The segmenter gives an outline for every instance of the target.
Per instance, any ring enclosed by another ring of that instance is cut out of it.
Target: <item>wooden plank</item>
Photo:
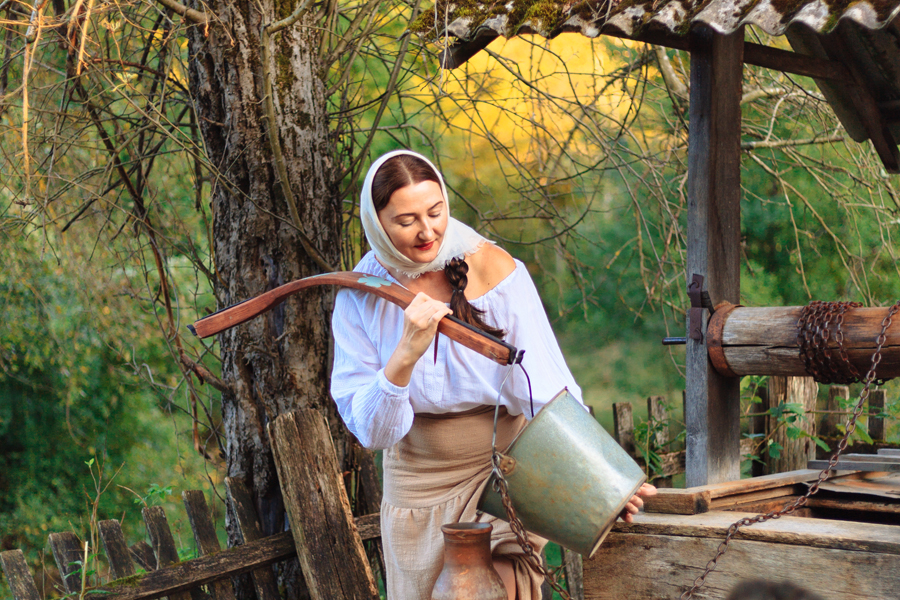
[[[667,489],[659,489],[656,496],[645,498],[645,512],[656,513],[690,515],[708,512],[710,508],[711,498],[709,491],[701,490],[692,492],[684,489],[665,488]]]
[[[48,541],[66,591],[70,593],[75,593],[81,591],[81,573],[85,552],[84,547],[75,534],[70,532],[53,533],[48,536]]]
[[[686,279],[689,283],[693,274],[703,275],[713,305],[726,301],[736,304],[740,301],[740,163],[741,113],[740,108],[744,27],[726,36],[701,26],[691,31],[690,129],[688,147],[688,218]],[[738,479],[740,475],[740,403],[739,379],[722,377],[712,368],[708,359],[707,337],[700,340],[688,339],[686,351],[686,485],[693,486]],[[706,313],[702,330],[706,331]]]
[[[582,555],[576,552],[561,549],[564,556],[564,565],[568,592],[571,600],[584,600],[583,561]]]
[[[900,539],[895,526],[829,519],[813,519],[788,516],[740,529],[735,538],[779,544],[900,555]],[[616,522],[612,531],[621,533],[715,538],[721,541],[731,524],[743,518],[756,516],[754,512],[724,511],[719,510],[696,515],[673,515],[646,513],[635,515],[634,523]],[[703,564],[712,556],[703,558]]]
[[[106,585],[95,588],[85,597],[91,600],[103,600],[114,594],[117,600],[151,600],[155,598],[188,595],[189,590],[224,578],[228,578],[249,572],[296,555],[293,539],[290,532],[284,532],[234,548],[226,549],[214,554],[178,563],[159,569],[120,580],[113,581]]]
[[[111,576],[115,579],[131,576],[135,574],[134,564],[124,538],[120,524],[117,520],[105,520],[98,523],[99,532],[109,564]]]
[[[840,470],[849,470],[869,472],[900,472],[900,463],[890,462],[860,461],[852,461],[840,459],[836,464],[836,468]],[[826,468],[828,464],[828,460],[816,460],[808,462],[809,468],[820,469]]]
[[[894,598],[900,586],[900,555],[821,548],[737,539],[731,542],[727,552],[719,561],[717,569],[708,577],[706,586],[693,597],[700,599],[724,598],[741,581],[763,577],[768,581],[792,582],[828,600],[869,600],[873,598]],[[585,600],[620,600],[624,598],[640,598],[644,600],[677,600],[703,570],[707,562],[715,553],[721,538],[695,538],[667,535],[634,535],[611,533],[591,561],[585,561]]]
[[[791,486],[816,480],[819,474],[819,470],[806,469],[796,471],[721,483],[682,489],[660,489],[658,495],[645,499],[645,507],[648,512],[691,515],[709,511],[715,501],[736,496],[748,497],[748,494],[769,490],[794,490]],[[727,500],[718,504],[728,504]]]
[[[238,525],[238,530],[242,544],[261,539],[263,536],[256,509],[250,492],[241,480],[228,477],[225,481],[227,498]],[[251,576],[258,600],[280,600],[277,582],[270,566],[252,571]]]
[[[140,541],[129,547],[129,551],[133,560],[145,571],[152,571],[156,569],[157,561],[152,549],[145,541]]]
[[[379,598],[373,574],[353,518],[330,435],[322,415],[311,409],[292,412],[280,416],[268,427],[280,484],[304,576],[313,600],[337,600],[345,598]]]
[[[850,512],[854,511],[868,514],[873,513],[887,513],[900,515],[900,503],[894,502],[867,501],[861,500],[848,500],[844,498],[826,498],[818,496],[811,496],[806,505],[811,508],[821,508],[834,510],[844,512]]]
[[[179,563],[177,551],[165,513],[161,506],[143,508],[142,514],[154,554],[157,560],[157,569]],[[169,596],[170,600],[191,600],[191,593],[178,593]]]
[[[0,552],[0,564],[7,578],[10,590],[15,600],[41,600],[41,596],[36,587],[32,576],[25,560],[23,552],[18,549]]]
[[[874,440],[884,440],[885,431],[883,418],[877,415],[884,412],[885,404],[885,391],[882,389],[871,390],[868,400],[868,406],[870,415],[868,418],[868,434]]]
[[[722,497],[712,499],[710,503],[710,510],[730,510],[744,505],[757,504],[769,500],[777,498],[782,498],[801,495],[807,491],[807,487],[802,484],[796,484],[787,486]]]
[[[767,433],[771,441],[780,445],[782,449],[777,457],[764,450],[763,458],[768,473],[788,472],[805,468],[808,461],[816,458],[816,446],[811,437],[793,437],[788,434],[787,426],[776,418],[769,416],[766,423]],[[816,436],[815,420],[812,413],[816,408],[818,385],[813,378],[808,377],[770,377],[768,385],[769,405],[773,408],[785,403],[793,403],[800,404],[805,416],[790,424],[811,436]]]
[[[636,450],[634,432],[633,409],[632,405],[627,402],[618,402],[613,404],[614,430],[616,442],[632,457],[636,456]]]
[[[896,456],[900,457],[900,449],[882,448],[877,450],[877,455],[890,456]]]
[[[182,494],[184,504],[197,547],[201,556],[211,555],[217,553],[221,550],[209,509],[202,491],[198,490],[185,490]],[[209,585],[209,590],[214,600],[236,600],[231,580],[226,579],[214,582]]]

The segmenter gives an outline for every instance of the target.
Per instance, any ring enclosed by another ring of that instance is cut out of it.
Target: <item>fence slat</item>
[[[109,600],[110,596],[115,596],[115,600],[150,600],[166,596],[170,598],[180,595],[188,596],[187,591],[220,579],[237,576],[297,555],[290,532],[284,532],[217,553],[186,561],[139,575],[125,583],[101,586],[91,590],[85,595],[86,600]]]
[[[142,540],[129,547],[129,551],[133,560],[139,567],[148,572],[156,570],[157,566],[157,561],[152,549],[149,544]]]
[[[250,492],[242,481],[238,479],[225,477],[226,493],[237,522],[242,545],[259,539],[263,537],[257,514]],[[270,566],[252,571],[251,576],[258,600],[280,600],[277,583],[273,572]]]
[[[174,541],[164,510],[159,506],[143,508],[142,514],[155,556],[157,560],[157,569],[178,563],[179,559]],[[169,596],[170,600],[192,600],[192,593],[181,592]]]
[[[0,552],[0,563],[9,583],[9,586],[15,600],[41,600],[41,597],[35,585],[34,580],[26,563],[24,555],[20,549],[10,550],[11,551]]]
[[[626,402],[613,403],[613,408],[615,439],[619,444],[630,456],[636,456],[636,450],[634,434],[633,408],[630,403]]]
[[[337,462],[333,443],[323,417],[318,411],[310,409],[280,415],[269,427],[279,481],[289,517],[298,555],[311,596],[315,600],[361,599],[366,598],[377,600],[379,596],[372,571],[351,514],[349,502]]]
[[[871,390],[868,400],[869,413],[883,413],[885,405],[885,392],[882,388],[878,390]],[[873,440],[884,440],[884,419],[876,416],[868,416],[868,433]]]
[[[579,553],[562,549],[564,556],[564,562],[567,585],[571,600],[584,600],[583,565],[583,557]]]
[[[123,535],[120,524],[117,520],[105,520],[98,523],[99,533],[108,559],[112,577],[117,579],[134,575],[135,571],[131,556]]]
[[[819,424],[819,436],[826,437],[838,436],[840,432],[837,426],[843,422],[844,415],[836,414],[835,413],[842,410],[840,399],[849,400],[849,387],[844,385],[831,385],[829,389],[828,401],[826,411],[834,411],[825,414]]]
[[[71,593],[81,591],[81,567],[78,563],[84,562],[84,549],[77,537],[73,532],[51,533],[48,538],[53,555],[67,592]]]
[[[218,553],[221,549],[205,497],[201,490],[185,490],[182,495],[186,511],[200,555],[204,556]],[[214,600],[235,600],[235,594],[230,579],[224,579],[210,584],[209,589]]]

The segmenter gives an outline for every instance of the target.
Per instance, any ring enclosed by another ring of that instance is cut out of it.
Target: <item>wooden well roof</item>
[[[442,63],[449,69],[462,64],[496,38],[530,34],[551,38],[567,31],[593,38],[603,34],[688,49],[690,30],[703,25],[726,35],[745,25],[754,25],[773,35],[785,35],[797,54],[818,60],[816,82],[852,139],[860,142],[870,139],[889,172],[900,172],[900,157],[896,140],[900,140],[900,0],[623,0],[611,4],[606,0],[513,0],[489,2],[474,0],[437,0],[433,9],[427,9],[412,29],[433,38],[451,38]],[[745,57],[745,62],[808,75],[783,65],[779,59],[758,62]],[[753,45],[751,55],[770,50]]]

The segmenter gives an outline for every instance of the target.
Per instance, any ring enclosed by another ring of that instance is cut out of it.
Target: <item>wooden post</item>
[[[868,400],[868,407],[870,415],[868,418],[868,434],[874,440],[884,440],[884,419],[879,416],[872,416],[873,413],[878,414],[884,412],[885,400],[885,392],[882,388],[878,390],[871,390]]]
[[[632,457],[636,456],[636,450],[634,432],[633,409],[630,403],[626,402],[613,403],[614,429],[616,442]]]
[[[268,427],[282,493],[289,518],[298,556],[312,600],[379,599],[379,594],[360,536],[353,518],[330,434],[321,413],[308,409],[281,415]]]
[[[798,419],[789,425],[799,428],[810,435],[816,435],[815,419],[812,413],[815,409],[818,385],[812,377],[770,377],[768,385],[770,408],[785,403],[801,403],[806,414],[803,419]],[[816,445],[809,437],[790,438],[785,425],[779,426],[778,420],[770,416],[767,420],[767,429],[771,434],[771,441],[783,446],[779,457],[772,457],[764,448],[763,457],[769,475],[783,472],[806,469],[808,461],[815,459]]]
[[[671,451],[665,447],[669,440],[668,412],[665,405],[665,398],[662,396],[651,396],[647,398],[648,422],[649,431],[652,432],[653,449],[661,455]],[[652,482],[656,487],[663,488],[668,488],[672,487],[672,477],[660,476]]]
[[[699,28],[691,33],[691,52],[690,126],[688,156],[688,224],[686,281],[690,282],[693,274],[703,275],[713,305],[726,301],[736,304],[740,302],[740,159],[741,113],[740,109],[744,32],[742,27],[730,35],[721,35],[708,28]],[[702,340],[688,339],[686,351],[686,486],[696,486],[740,479],[740,424],[739,379],[722,377],[712,367],[708,359],[707,340],[705,334]]]
[[[819,431],[821,436],[826,437],[831,437],[841,435],[838,426],[846,420],[838,412],[843,410],[841,399],[845,401],[849,400],[849,387],[845,385],[831,385],[829,389],[826,412],[819,423]]]

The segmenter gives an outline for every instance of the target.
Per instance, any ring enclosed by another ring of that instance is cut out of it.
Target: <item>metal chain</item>
[[[571,600],[568,593],[556,580],[556,576],[545,568],[542,561],[534,551],[534,547],[528,539],[528,534],[516,513],[509,495],[507,483],[500,468],[501,456],[499,452],[494,451],[492,459],[494,477],[493,488],[499,494],[508,518],[509,525],[525,555],[525,559],[532,568],[543,575],[551,587],[565,600]]]
[[[805,505],[810,497],[818,492],[820,486],[833,472],[841,454],[846,450],[850,437],[855,430],[857,421],[870,394],[871,385],[876,382],[875,375],[876,369],[882,358],[882,348],[886,341],[886,334],[895,314],[900,310],[900,300],[888,310],[881,324],[881,331],[876,340],[876,348],[872,358],[872,364],[863,380],[864,386],[847,426],[844,436],[840,441],[826,468],[820,472],[816,481],[812,484],[804,495],[787,504],[780,510],[741,519],[731,525],[727,531],[725,539],[721,542],[713,559],[708,562],[705,570],[694,582],[691,588],[681,595],[681,600],[693,599],[693,594],[704,585],[707,576],[717,568],[718,561],[726,551],[729,543],[740,528],[788,515]],[[836,313],[837,332],[836,338],[842,359],[846,365],[850,364],[843,346],[843,335],[840,330],[844,314],[848,309],[861,306],[857,303],[828,303],[815,301],[805,308],[798,323],[801,352],[807,365],[807,370],[812,374],[810,364],[815,363],[820,372],[834,374],[837,370],[829,364],[830,354],[817,353],[821,359],[807,354],[815,344],[809,344],[810,339],[818,339],[823,346],[827,343],[828,333],[823,334],[821,330],[826,329],[833,313]],[[811,333],[811,325],[815,325],[816,329]]]

